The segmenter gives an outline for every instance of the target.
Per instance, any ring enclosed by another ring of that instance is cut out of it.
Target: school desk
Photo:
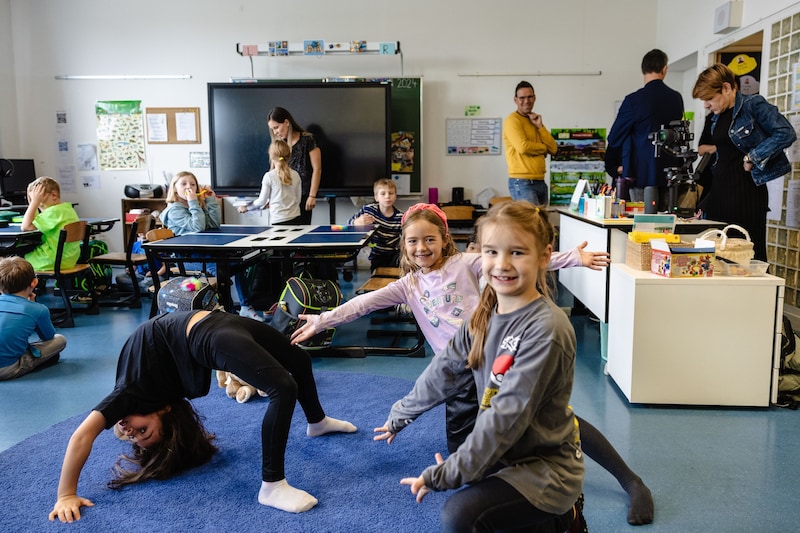
[[[232,311],[233,303],[230,292],[232,275],[250,265],[271,255],[291,257],[291,253],[300,253],[306,261],[309,257],[325,261],[327,256],[333,256],[337,262],[343,262],[342,257],[355,257],[360,249],[367,244],[374,231],[372,226],[309,225],[303,226],[256,226],[223,224],[220,228],[182,235],[159,241],[144,243],[143,246],[151,260],[160,260],[169,263],[203,262],[217,264],[217,286],[220,302],[226,310]],[[158,280],[154,280],[156,294],[159,288]],[[151,261],[151,270],[156,264]]]

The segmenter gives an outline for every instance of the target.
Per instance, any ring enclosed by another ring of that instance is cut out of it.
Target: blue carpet
[[[0,453],[0,492],[5,498],[0,521],[5,531],[188,531],[192,530],[252,532],[259,531],[315,532],[364,531],[438,531],[439,513],[448,493],[431,493],[421,505],[416,503],[408,488],[398,483],[402,477],[415,476],[432,463],[435,451],[446,452],[443,406],[432,411],[404,430],[391,446],[372,441],[372,429],[383,424],[392,403],[407,393],[413,383],[396,378],[332,371],[316,372],[321,401],[328,415],[353,422],[360,429],[354,434],[337,434],[313,438],[305,436],[306,422],[299,405],[295,410],[286,457],[287,480],[294,486],[309,491],[320,503],[307,513],[292,514],[259,505],[256,498],[260,483],[260,425],[267,400],[259,397],[243,405],[229,398],[214,383],[209,395],[194,402],[196,408],[205,418],[208,429],[216,434],[220,451],[209,464],[167,481],[152,481],[118,490],[107,489],[111,465],[129,446],[106,431],[101,434],[84,469],[78,493],[94,502],[94,508],[83,508],[81,520],[70,525],[46,520],[54,503],[63,453],[70,434],[85,415],[70,418]]]

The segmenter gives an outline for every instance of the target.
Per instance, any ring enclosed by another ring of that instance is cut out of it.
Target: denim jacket
[[[796,140],[796,134],[790,122],[778,111],[777,107],[769,103],[760,95],[743,95],[737,91],[735,99],[731,128],[729,132],[730,139],[744,154],[748,154],[753,164],[751,175],[756,185],[761,185],[789,173],[792,168],[784,151]],[[713,132],[718,117],[716,114],[712,119],[711,131]]]

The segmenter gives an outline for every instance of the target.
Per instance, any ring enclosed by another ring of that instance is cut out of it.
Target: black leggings
[[[284,458],[295,402],[299,402],[309,424],[323,421],[325,414],[319,400],[309,355],[305,351],[290,344],[288,338],[269,326],[258,321],[222,312],[215,312],[192,327],[188,341],[191,347],[199,352],[208,354],[208,363],[211,368],[231,372],[249,384],[267,394],[269,401],[262,423],[262,480],[270,482],[284,479]]]
[[[483,532],[502,531],[506,532],[547,533],[562,533],[568,530],[574,518],[573,508],[562,515],[547,513],[535,507],[508,483],[496,477],[488,477],[457,492],[446,501],[441,513],[441,532],[446,533]]]

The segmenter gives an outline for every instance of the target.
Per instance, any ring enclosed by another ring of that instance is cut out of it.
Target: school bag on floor
[[[90,263],[90,272],[91,280],[83,278],[80,282],[80,288],[85,291],[95,290],[99,293],[103,293],[108,291],[112,284],[112,278],[113,272],[111,266],[102,264]],[[87,259],[97,256],[109,253],[109,248],[107,243],[98,239],[93,239],[88,242],[88,255]]]
[[[208,279],[185,276],[177,276],[161,282],[159,291],[156,295],[159,313],[195,310],[213,310],[221,307],[219,303],[216,288],[208,283]]]
[[[301,314],[319,314],[340,305],[342,297],[338,284],[332,280],[311,279],[296,277],[291,277],[287,281],[284,289],[276,306],[270,325],[288,337],[297,329],[305,323],[297,317]],[[335,332],[335,328],[327,328],[298,346],[308,350],[319,349],[329,347]]]
[[[778,406],[796,410],[800,407],[800,350],[797,349],[797,337],[793,330],[790,320],[784,314],[783,321],[781,355],[779,371],[778,390]]]

